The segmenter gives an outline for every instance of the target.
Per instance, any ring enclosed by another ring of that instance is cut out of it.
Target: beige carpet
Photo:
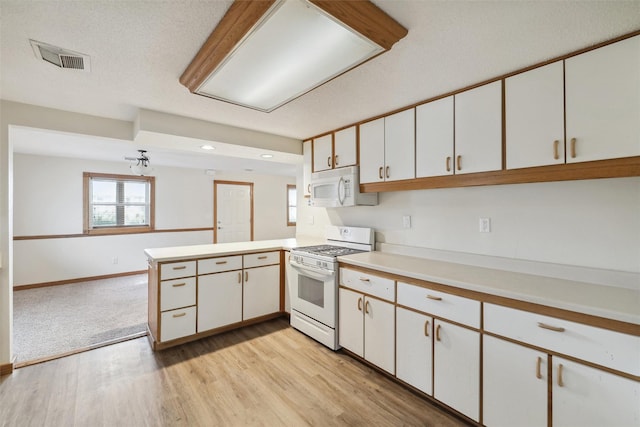
[[[62,285],[17,291],[13,292],[14,302],[14,353],[17,357],[17,363],[25,362],[56,355],[146,331],[147,311],[147,274]]]

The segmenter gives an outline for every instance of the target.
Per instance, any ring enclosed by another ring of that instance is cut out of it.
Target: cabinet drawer
[[[280,251],[273,251],[275,252],[270,252],[253,254],[243,255],[244,261],[244,268],[249,268],[268,265],[279,264],[280,262]]]
[[[195,276],[196,272],[196,261],[187,261],[185,262],[164,263],[160,264],[160,280],[165,280],[183,277]]]
[[[478,301],[442,292],[440,292],[402,282],[398,282],[398,287],[397,302],[402,305],[436,316],[476,328],[480,328],[480,309],[481,303]]]
[[[640,337],[621,333],[547,316],[491,304],[484,304],[484,329],[490,332],[563,354],[571,356],[603,366],[629,373],[636,376],[640,375]]]
[[[161,315],[161,334],[160,341],[164,342],[183,337],[195,334],[196,330],[196,306],[163,312]]]
[[[242,255],[232,256],[198,260],[198,275],[214,273],[226,271],[242,269]]]
[[[160,299],[160,310],[165,311],[183,307],[191,306],[196,304],[196,284],[195,277],[187,277],[189,278],[175,279],[161,282]]]
[[[340,268],[340,282],[343,286],[389,301],[395,301],[395,283],[393,280],[345,268]]]

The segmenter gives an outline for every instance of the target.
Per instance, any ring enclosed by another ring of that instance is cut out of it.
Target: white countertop
[[[301,238],[303,239],[290,238],[288,239],[283,239],[241,242],[197,245],[155,248],[145,249],[144,251],[148,259],[154,262],[164,262],[185,259],[194,259],[218,256],[231,255],[253,252],[276,250],[288,250],[295,247],[311,245],[323,243],[325,240]]]
[[[393,274],[465,289],[583,313],[640,325],[640,288],[632,289],[598,285],[580,282],[533,275],[413,257],[375,251],[339,257],[340,262]]]

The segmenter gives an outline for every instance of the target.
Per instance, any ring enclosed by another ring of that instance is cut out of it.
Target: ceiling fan
[[[153,170],[149,164],[150,160],[146,153],[147,153],[147,150],[138,149],[139,155],[138,157],[126,157],[123,159],[130,161],[136,161],[136,164],[131,163],[129,166],[133,174],[143,176],[147,175]]]

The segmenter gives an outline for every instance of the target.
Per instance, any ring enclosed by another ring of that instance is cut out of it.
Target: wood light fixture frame
[[[188,88],[192,93],[209,96],[198,92],[199,88],[218,67],[223,64],[229,55],[233,53],[239,44],[262,22],[263,18],[279,0],[236,0],[231,6],[185,70],[179,80],[181,84]],[[368,0],[305,0],[362,36],[380,46],[383,50],[369,59],[387,51],[398,41],[407,35],[408,30]],[[274,109],[314,89],[324,83],[320,83],[298,95],[273,108]],[[356,64],[352,69],[360,65]]]

